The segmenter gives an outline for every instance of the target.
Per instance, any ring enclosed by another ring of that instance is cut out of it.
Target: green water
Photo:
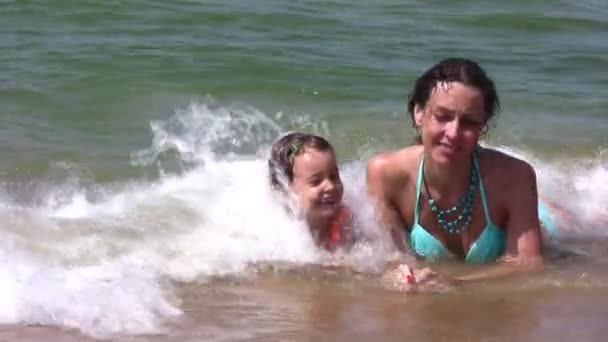
[[[272,119],[279,110],[286,117],[305,116],[311,123],[323,119],[329,128],[325,130],[347,158],[356,158],[359,145],[367,145],[371,151],[407,144],[412,136],[404,111],[407,94],[416,76],[443,57],[462,56],[478,60],[496,80],[502,100],[502,113],[489,137],[490,141],[556,157],[585,156],[592,158],[607,145],[608,67],[608,5],[600,1],[562,1],[558,2],[526,1],[482,5],[469,1],[382,1],[373,3],[334,1],[258,1],[254,3],[231,1],[183,1],[168,3],[160,1],[2,2],[0,12],[0,149],[2,175],[43,174],[50,161],[65,161],[87,167],[101,179],[112,180],[134,174],[129,163],[129,152],[150,146],[149,121],[170,118],[175,110],[210,95],[222,105],[237,103],[255,107]],[[286,128],[300,128],[284,119],[278,122]]]

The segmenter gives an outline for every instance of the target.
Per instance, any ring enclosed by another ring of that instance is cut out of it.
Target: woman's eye
[[[447,122],[451,120],[452,118],[451,116],[446,114],[440,113],[434,113],[433,115],[436,120],[436,121],[441,122]]]
[[[463,120],[463,124],[467,127],[474,128],[480,128],[483,124],[479,122],[472,120]]]

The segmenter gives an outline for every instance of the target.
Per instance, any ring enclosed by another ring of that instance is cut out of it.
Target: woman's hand
[[[406,264],[401,264],[385,273],[382,278],[382,282],[385,287],[394,290],[406,293],[413,293],[426,292],[433,293],[444,292],[453,287],[447,279],[441,276],[429,268],[424,268],[415,270]]]
[[[402,292],[410,293],[415,292],[415,285],[416,281],[413,269],[409,265],[401,264],[396,267],[389,271],[388,271],[383,275],[381,280],[383,285],[387,288],[395,290]]]

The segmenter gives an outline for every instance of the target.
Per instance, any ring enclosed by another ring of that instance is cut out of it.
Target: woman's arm
[[[530,165],[520,160],[515,172],[511,173],[512,177],[517,183],[510,187],[511,191],[507,193],[508,216],[507,220],[506,231],[507,239],[503,259],[512,263],[519,265],[533,265],[542,263],[542,244],[541,231],[538,213],[538,198],[536,176],[534,169]]]
[[[390,157],[384,155],[380,155],[373,158],[368,162],[367,169],[367,187],[369,196],[373,203],[377,219],[390,235],[396,247],[401,251],[406,251],[404,228],[404,222],[393,201],[392,190],[395,186],[394,182],[391,176],[391,162]]]
[[[507,276],[518,272],[539,270],[543,265],[541,232],[538,214],[538,199],[535,170],[529,165],[521,160],[512,160],[516,163],[509,168],[509,176],[513,183],[505,187],[505,195],[507,202],[507,223],[504,228],[506,232],[506,241],[505,252],[496,265],[486,267],[482,270],[470,274],[454,277],[459,280],[480,280]]]

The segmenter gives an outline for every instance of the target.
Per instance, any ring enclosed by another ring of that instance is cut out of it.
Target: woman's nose
[[[453,120],[446,125],[446,130],[445,132],[447,136],[452,138],[457,136],[459,132],[460,128],[460,124],[458,120],[456,119],[454,120]]]

